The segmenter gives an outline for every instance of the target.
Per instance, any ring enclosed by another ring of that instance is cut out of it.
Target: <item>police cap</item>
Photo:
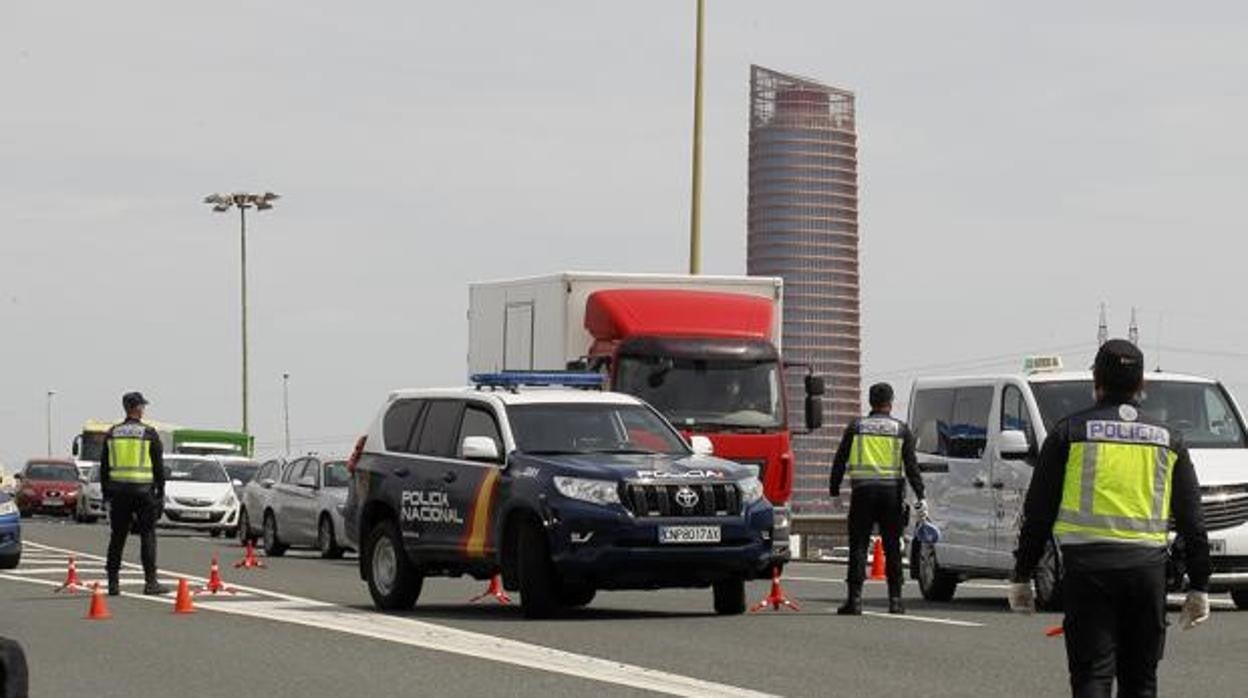
[[[1113,339],[1104,343],[1100,348],[1095,358],[1093,370],[1095,384],[1115,393],[1136,393],[1142,385],[1144,376],[1144,356],[1137,346],[1127,340]]]
[[[129,392],[123,395],[122,400],[123,407],[127,410],[133,409],[137,407],[149,404],[148,402],[140,392],[135,391],[133,392]]]
[[[869,389],[869,403],[874,408],[886,405],[891,404],[894,398],[894,392],[892,387],[887,383],[881,383],[873,384]]]

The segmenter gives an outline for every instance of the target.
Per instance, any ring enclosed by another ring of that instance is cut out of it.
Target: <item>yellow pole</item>
[[[697,0],[694,103],[693,143],[692,148],[692,175],[689,272],[695,275],[701,273],[701,200],[702,178],[702,116],[703,82],[704,0]]]

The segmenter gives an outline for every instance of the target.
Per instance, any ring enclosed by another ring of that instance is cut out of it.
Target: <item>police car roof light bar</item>
[[[606,380],[603,374],[592,372],[554,371],[505,371],[503,372],[475,374],[470,377],[471,382],[479,388],[502,388],[514,391],[523,386],[541,386],[546,387],[555,386],[591,389],[602,389]]]

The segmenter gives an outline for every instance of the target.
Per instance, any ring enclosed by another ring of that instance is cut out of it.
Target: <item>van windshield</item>
[[[1218,384],[1146,379],[1140,410],[1145,415],[1181,432],[1188,448],[1243,448],[1247,446],[1243,426],[1223,389]],[[1032,382],[1032,388],[1047,432],[1058,420],[1075,412],[1091,407],[1093,403],[1093,388],[1091,380],[1052,382]]]

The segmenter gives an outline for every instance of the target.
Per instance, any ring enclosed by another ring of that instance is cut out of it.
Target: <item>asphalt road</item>
[[[868,609],[881,613],[852,619],[833,615],[844,594],[840,565],[796,564],[786,569],[786,588],[803,610],[723,618],[713,615],[709,590],[603,593],[585,610],[554,621],[525,621],[516,607],[465,603],[484,588],[476,581],[431,579],[412,613],[375,614],[353,559],[323,561],[310,552],[293,551],[260,570],[235,570],[229,565],[241,555],[237,544],[196,535],[161,533],[160,564],[166,578],[207,576],[212,553],[220,553],[225,582],[242,588],[238,595],[197,596],[198,614],[174,617],[169,604],[129,595],[110,600],[112,621],[86,622],[87,597],[52,594],[62,578],[67,551],[78,551],[85,579],[100,579],[105,527],[35,519],[24,523],[27,557],[15,573],[0,573],[0,634],[21,641],[31,659],[32,695],[136,696],[177,691],[181,695],[292,696],[381,695],[400,692],[433,695],[721,695],[759,693],[798,696],[916,695],[925,697],[981,695],[1058,696],[1067,694],[1063,641],[1045,637],[1044,630],[1061,622],[1058,615],[1019,616],[1008,613],[1001,584],[990,582],[965,584],[951,604],[923,603],[912,582],[906,586],[910,614],[902,618],[884,615],[883,585],[868,585]],[[1171,631],[1161,673],[1163,695],[1238,695],[1247,683],[1248,613],[1230,612],[1223,601],[1211,622],[1195,632]],[[762,598],[768,585],[759,582],[750,588],[751,598]],[[126,589],[137,591],[141,576],[130,570]],[[130,559],[137,563],[137,541],[130,544]]]

